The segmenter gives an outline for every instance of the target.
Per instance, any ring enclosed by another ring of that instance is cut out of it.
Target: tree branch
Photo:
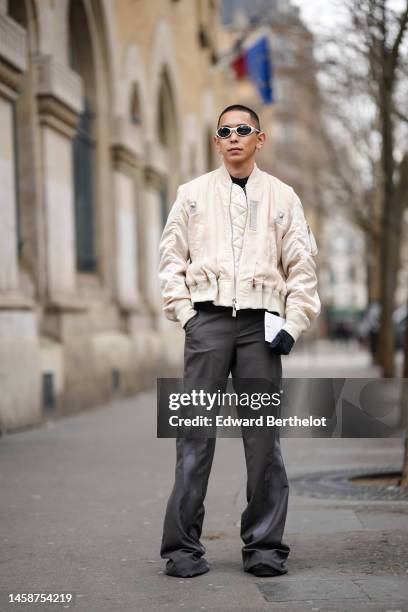
[[[408,115],[406,115],[396,108],[394,107],[393,111],[396,117],[397,117],[402,121],[408,123]]]
[[[400,24],[399,30],[394,42],[391,52],[391,69],[394,70],[398,62],[399,54],[399,49],[405,33],[408,23],[408,0],[404,11],[401,15],[399,20]]]

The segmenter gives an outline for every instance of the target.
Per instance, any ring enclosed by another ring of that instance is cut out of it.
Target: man
[[[281,355],[288,354],[300,335],[320,313],[315,261],[317,245],[305,218],[302,204],[292,188],[258,168],[255,162],[255,153],[263,146],[266,136],[261,130],[257,113],[239,104],[227,107],[220,115],[214,142],[224,161],[218,169],[180,186],[160,242],[160,278],[164,311],[168,319],[178,322],[185,329],[184,380],[215,380],[227,380],[230,371],[236,388],[246,379],[262,379],[265,383],[280,381],[282,372]],[[288,482],[279,444],[279,433],[269,437],[243,435],[247,474],[247,505],[241,520],[242,555],[244,570],[259,576],[275,576],[288,572],[285,563],[291,548],[282,542],[288,503]],[[200,539],[204,515],[204,500],[215,447],[215,438],[178,437],[175,484],[167,505],[160,556],[167,559],[166,574],[174,576],[189,577],[205,573],[209,568]],[[285,323],[271,343],[265,342],[264,329],[265,310],[286,318]]]

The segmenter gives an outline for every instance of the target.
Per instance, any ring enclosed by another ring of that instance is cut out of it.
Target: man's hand
[[[271,350],[274,354],[283,355],[288,355],[295,344],[295,340],[293,338],[289,333],[284,330],[280,330],[277,335],[269,345]]]

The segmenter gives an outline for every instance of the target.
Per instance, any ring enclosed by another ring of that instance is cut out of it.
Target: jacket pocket
[[[201,247],[201,237],[202,219],[202,215],[199,208],[198,202],[194,200],[188,200],[186,203],[186,208],[188,216],[188,241],[191,258],[195,258],[199,254]]]
[[[276,224],[276,219],[274,219],[272,223],[269,224],[268,228],[267,243],[268,265],[273,264],[274,268],[277,266],[278,252],[277,246],[278,234],[278,227]]]
[[[198,310],[196,314],[187,321],[183,329],[184,329],[186,333],[190,331],[191,327],[193,327],[195,322],[198,320],[199,312]]]
[[[253,282],[254,286],[267,280],[271,280],[273,277],[273,270],[275,270],[277,266],[277,255],[276,232],[276,227],[274,221],[271,220],[264,226],[259,227],[259,235],[257,238],[256,256],[253,273]]]
[[[249,229],[255,231],[257,230],[257,223],[258,205],[258,201],[250,200],[249,203]]]

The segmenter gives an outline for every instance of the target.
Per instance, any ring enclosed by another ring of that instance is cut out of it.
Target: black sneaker
[[[287,573],[289,571],[285,568],[278,570],[273,567],[262,564],[258,564],[246,570],[258,577],[270,577],[282,575]]]
[[[188,565],[177,564],[171,559],[167,561],[166,566],[166,574],[170,576],[177,577],[187,578],[196,576],[201,575],[209,571],[210,568],[205,558],[199,558],[192,566],[190,561]]]

